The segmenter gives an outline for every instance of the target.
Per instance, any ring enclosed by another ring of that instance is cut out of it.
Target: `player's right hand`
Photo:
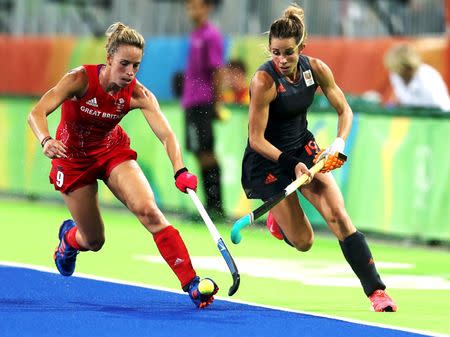
[[[339,137],[337,137],[330,146],[325,149],[325,150],[320,151],[314,160],[314,163],[316,163],[322,159],[327,157],[335,155],[337,153],[343,153],[345,146],[345,142],[343,138]]]
[[[54,139],[50,139],[44,144],[43,151],[44,155],[52,159],[67,158],[66,151],[67,151],[67,147],[61,141]]]
[[[178,170],[174,177],[175,179],[175,184],[178,189],[183,193],[187,193],[187,188],[196,191],[198,182],[197,176],[193,174],[188,172],[187,168],[183,168],[179,170]]]
[[[295,166],[295,168],[296,180],[304,174],[308,175],[309,177],[305,184],[307,184],[311,182],[313,178],[312,174],[309,170],[304,163],[300,162]]]

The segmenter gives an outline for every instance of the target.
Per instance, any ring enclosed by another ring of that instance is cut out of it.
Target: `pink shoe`
[[[283,240],[285,238],[284,237],[280,228],[278,224],[270,211],[269,210],[268,216],[266,222],[266,226],[271,234],[273,236],[279,240]]]
[[[375,312],[396,312],[397,310],[397,306],[394,302],[387,294],[384,290],[376,290],[369,296],[370,302],[371,300],[372,307]]]

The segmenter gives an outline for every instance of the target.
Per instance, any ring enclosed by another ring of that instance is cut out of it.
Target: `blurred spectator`
[[[182,95],[183,91],[183,89],[184,75],[182,71],[178,71],[174,73],[171,80],[171,87],[173,95],[176,99],[180,99]]]
[[[443,1],[439,0],[407,0],[403,1],[406,6],[405,10],[400,11],[400,16],[403,27],[403,31],[404,35],[420,35],[425,33],[430,34],[441,34],[445,33],[445,6]]]
[[[394,46],[385,54],[385,64],[390,73],[390,79],[397,102],[403,106],[413,107],[436,108],[446,112],[450,112],[450,101],[448,91],[446,85],[438,71],[429,65],[422,63],[420,57],[410,44],[403,43]]]
[[[185,110],[186,144],[188,150],[194,153],[201,168],[203,185],[206,197],[206,206],[211,217],[224,216],[221,194],[220,178],[221,174],[214,150],[214,136],[213,121],[218,115],[219,106],[218,101],[221,95],[224,59],[224,43],[222,35],[218,28],[209,21],[209,16],[218,1],[210,0],[185,0],[186,11],[193,24],[194,28],[190,35],[189,44],[189,51],[183,86],[182,105]]]
[[[224,80],[224,86],[223,90],[222,101],[227,104],[249,105],[249,87],[247,81],[246,65],[242,61],[237,59],[232,59],[227,65],[225,69]]]

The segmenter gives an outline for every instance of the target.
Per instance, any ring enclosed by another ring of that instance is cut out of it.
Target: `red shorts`
[[[92,158],[84,158],[56,159],[52,160],[52,166],[49,177],[50,183],[54,185],[55,189],[65,193],[71,192],[81,187],[95,183],[97,179],[107,180],[113,169],[118,165],[128,160],[136,160],[138,154],[128,146],[116,147],[114,150],[102,155]]]

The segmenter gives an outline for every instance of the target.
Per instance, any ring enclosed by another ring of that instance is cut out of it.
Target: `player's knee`
[[[161,212],[157,206],[153,203],[144,203],[132,210],[135,215],[144,223],[150,225],[159,224],[163,222],[162,220],[163,216]]]
[[[300,242],[302,243],[295,242],[297,243],[293,243],[295,248],[299,251],[304,252],[306,252],[310,250],[313,244],[313,242]]]
[[[103,246],[105,242],[105,238],[103,237],[97,237],[95,238],[87,239],[85,244],[89,247],[85,247],[91,251],[99,251]]]
[[[312,235],[311,237],[305,238],[298,238],[294,240],[290,240],[290,241],[295,248],[299,251],[304,252],[306,252],[310,250],[314,242],[314,238]]]

